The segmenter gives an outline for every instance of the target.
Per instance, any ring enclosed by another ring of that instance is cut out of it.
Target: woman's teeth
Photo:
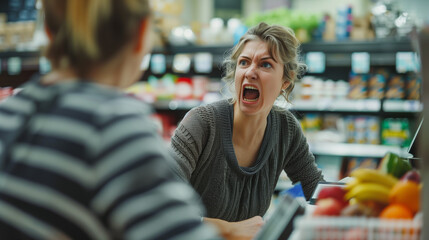
[[[259,96],[259,90],[256,88],[252,86],[245,86],[243,92],[243,98],[245,101],[252,102],[256,102],[258,100]]]

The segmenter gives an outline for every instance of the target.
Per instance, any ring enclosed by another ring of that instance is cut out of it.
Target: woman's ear
[[[137,41],[134,49],[135,53],[141,53],[139,52],[144,51],[147,49],[145,49],[148,43],[146,43],[146,41],[150,41],[150,39],[148,36],[150,29],[150,21],[149,17],[147,17],[142,20],[141,19],[140,25],[138,30]]]
[[[285,90],[290,86],[291,82],[287,80],[283,82],[282,86],[282,90]]]

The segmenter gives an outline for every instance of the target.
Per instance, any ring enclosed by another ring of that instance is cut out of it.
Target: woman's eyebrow
[[[270,59],[277,63],[277,62],[273,57],[269,56],[268,57],[264,57],[260,59],[263,60],[270,60]]]
[[[239,58],[245,58],[250,60],[251,58],[246,55],[240,55]]]

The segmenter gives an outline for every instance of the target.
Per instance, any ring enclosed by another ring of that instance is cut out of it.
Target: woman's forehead
[[[255,40],[250,40],[246,42],[243,46],[243,48],[239,56],[244,56],[242,55],[250,56],[248,55],[255,56],[264,57],[268,56],[272,57],[276,62],[277,60],[277,54],[275,49],[275,45],[271,45],[267,42],[259,39],[253,39]]]

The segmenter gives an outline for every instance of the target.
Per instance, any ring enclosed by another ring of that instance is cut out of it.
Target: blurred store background
[[[423,1],[373,0],[246,0],[152,0],[154,11],[154,50],[143,60],[141,67],[145,72],[140,81],[126,91],[152,104],[156,110],[155,119],[159,124],[159,130],[167,142],[183,116],[193,107],[227,97],[228,93],[220,79],[222,75],[221,65],[225,52],[231,48],[248,28],[262,21],[291,27],[302,43],[302,59],[308,66],[308,72],[297,85],[294,91],[292,104],[277,102],[294,112],[300,120],[318,164],[324,171],[326,180],[336,181],[347,176],[350,171],[359,167],[376,168],[381,158],[389,151],[405,157],[418,155],[418,143],[410,148],[422,117],[423,108],[422,93],[422,82],[419,35],[429,24],[423,13],[428,4]],[[0,8],[0,100],[18,92],[21,84],[25,82],[35,73],[45,74],[50,71],[50,63],[43,57],[39,57],[47,41],[43,28],[43,14],[39,11],[41,7],[37,0],[1,0]]]

